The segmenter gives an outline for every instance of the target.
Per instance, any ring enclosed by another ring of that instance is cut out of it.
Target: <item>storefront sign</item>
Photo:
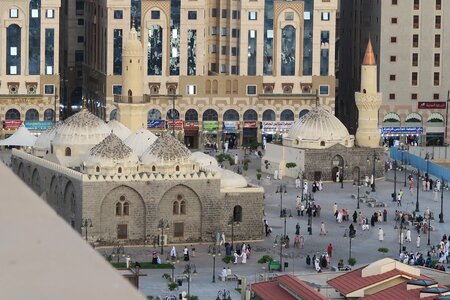
[[[203,121],[203,130],[206,131],[216,131],[219,127],[218,121]]]
[[[270,131],[285,130],[289,130],[292,126],[294,123],[294,121],[263,121],[262,124],[263,131]]]
[[[25,121],[25,127],[30,130],[45,130],[49,129],[53,127],[54,123],[53,121]]]
[[[383,127],[381,130],[381,134],[384,135],[398,135],[402,134],[407,135],[419,135],[423,134],[423,127]]]
[[[170,120],[170,119],[166,121],[167,123],[167,127],[172,130],[174,126],[173,125],[175,122],[175,130],[183,130],[184,122],[185,121],[177,119],[175,120]]]
[[[445,109],[446,107],[446,102],[418,102],[418,109]]]
[[[249,122],[244,122],[244,128],[257,128],[257,123],[256,121],[253,121]]]
[[[199,125],[198,121],[185,121],[184,127],[185,129],[194,130],[198,130],[199,126]]]
[[[3,123],[3,128],[7,130],[15,130],[19,128],[21,126],[22,122],[21,120],[4,120]]]
[[[154,121],[148,120],[148,128],[164,128],[165,126],[165,121],[163,120],[152,120]]]
[[[239,121],[225,121],[223,122],[224,126],[223,130],[226,131],[230,132],[234,132],[239,130]]]

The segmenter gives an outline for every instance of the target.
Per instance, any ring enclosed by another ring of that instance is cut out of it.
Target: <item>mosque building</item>
[[[283,145],[267,144],[266,152],[262,160],[262,170],[272,173],[276,171],[283,176],[295,177],[302,176],[311,180],[352,180],[356,182],[364,176],[375,177],[382,177],[384,170],[384,166],[382,162],[384,149],[379,147],[380,139],[380,133],[378,127],[378,110],[381,104],[381,94],[377,92],[377,68],[371,42],[369,41],[361,68],[361,91],[355,93],[356,103],[359,110],[358,129],[355,136],[351,135],[341,121],[330,112],[326,107],[318,105],[294,124],[283,138]],[[295,163],[295,167],[286,168],[288,163]]]

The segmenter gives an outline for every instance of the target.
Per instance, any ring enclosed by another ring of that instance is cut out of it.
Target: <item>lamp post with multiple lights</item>
[[[370,163],[372,160],[372,176],[373,180],[372,187],[372,192],[376,192],[376,188],[375,181],[376,183],[375,177],[376,173],[375,163],[381,160],[378,153],[374,150],[373,154],[368,156],[367,158],[367,162]]]

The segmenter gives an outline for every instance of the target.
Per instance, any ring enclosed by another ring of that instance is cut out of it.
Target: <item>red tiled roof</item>
[[[377,275],[362,277],[362,271],[364,267],[360,268],[342,275],[328,281],[326,282],[340,292],[341,294],[346,295],[362,288],[367,287],[378,282],[384,281],[390,278],[394,278],[400,276],[404,276],[410,278],[417,278],[417,276],[412,275],[408,273],[396,269]],[[429,278],[424,276],[420,276],[420,278]]]
[[[397,299],[420,300],[428,300],[435,299],[437,296],[436,295],[422,298],[420,296],[421,288],[407,290],[407,282],[404,282],[371,295],[366,297],[360,298],[366,300],[386,300]]]
[[[326,300],[327,298],[308,285],[308,284],[291,275],[281,275],[275,280],[260,282],[251,284],[251,290],[255,292],[261,299],[266,300],[294,300],[299,298],[292,295],[293,294],[299,296],[305,299],[312,300]],[[293,293],[291,295],[286,289]]]

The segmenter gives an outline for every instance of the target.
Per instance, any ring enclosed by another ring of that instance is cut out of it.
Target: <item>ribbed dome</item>
[[[191,154],[188,148],[170,134],[164,134],[157,139],[144,153],[141,159],[144,164],[158,163],[177,162],[182,162],[186,161],[190,158]]]
[[[64,122],[56,131],[55,137],[53,141],[54,145],[62,144],[63,145],[95,145],[104,139],[111,131],[104,121],[99,118],[88,111],[84,109],[83,110],[73,115],[64,121]]]
[[[353,136],[351,136],[346,128],[338,118],[321,106],[315,108],[305,115],[291,127],[287,136],[283,138],[283,144],[298,148],[306,148],[317,149],[330,147],[336,144],[340,144],[347,147],[352,147],[354,142]]]
[[[112,130],[115,135],[116,135],[123,141],[127,138],[132,134],[131,130],[129,129],[124,125],[118,121],[116,120],[112,120],[107,123],[108,127]]]
[[[130,33],[129,37],[125,42],[123,48],[123,56],[131,56],[142,55],[142,45],[138,38],[138,35],[136,30],[133,26],[130,31]]]
[[[90,150],[86,158],[85,165],[108,164],[129,163],[138,164],[139,160],[137,156],[130,147],[124,144],[124,143],[119,137],[112,133],[99,143]]]
[[[127,138],[125,139],[124,143],[128,146],[140,157],[145,151],[147,149],[157,140],[157,136],[152,133],[148,130],[144,128],[139,128],[136,132],[132,134]]]
[[[52,148],[51,147],[51,142],[55,137],[57,130],[63,123],[62,121],[56,123],[56,125],[39,135],[33,148],[36,149],[43,150]]]

